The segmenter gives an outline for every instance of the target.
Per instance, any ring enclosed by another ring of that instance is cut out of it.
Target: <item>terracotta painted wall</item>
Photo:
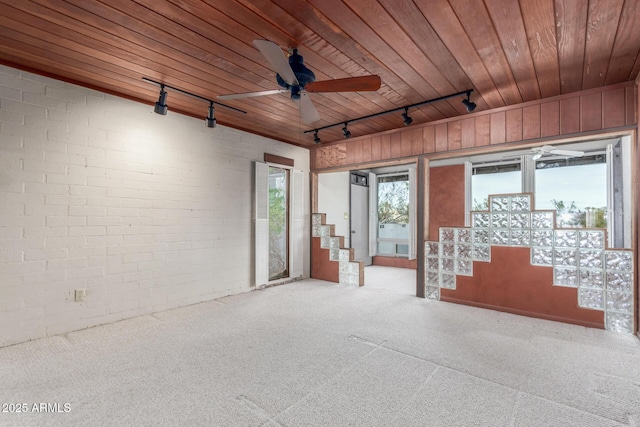
[[[465,221],[464,205],[465,195],[465,188],[464,165],[454,165],[452,166],[432,167],[429,171],[429,235],[425,237],[428,240],[438,240],[439,227],[465,227]]]
[[[474,277],[456,276],[456,290],[442,289],[440,300],[508,312],[523,315],[591,327],[604,328],[604,312],[577,307],[577,288],[553,286],[553,267],[532,266],[530,262],[530,248],[521,248],[493,246],[490,263],[474,262]]]
[[[400,268],[417,269],[417,259],[409,260],[403,257],[393,257],[377,256],[372,257],[372,264],[379,266],[384,266]]]
[[[311,260],[311,268],[310,277],[331,282],[339,282],[339,263],[335,261],[331,261],[330,258],[329,250],[321,247],[321,237],[312,237]]]

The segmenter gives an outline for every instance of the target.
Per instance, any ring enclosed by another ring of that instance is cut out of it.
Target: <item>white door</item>
[[[350,218],[351,248],[354,248],[354,258],[358,261],[362,261],[367,265],[371,265],[372,258],[369,254],[369,188],[361,185],[351,184]]]

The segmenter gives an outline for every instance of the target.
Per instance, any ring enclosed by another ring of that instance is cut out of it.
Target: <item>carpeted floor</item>
[[[0,349],[0,403],[3,410],[26,409],[26,413],[0,412],[0,425],[119,426],[476,426],[640,426],[640,342],[637,337],[415,298],[415,272],[368,266],[364,288],[352,288],[315,280],[307,280]]]

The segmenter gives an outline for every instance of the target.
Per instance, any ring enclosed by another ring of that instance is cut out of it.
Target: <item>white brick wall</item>
[[[220,126],[210,130],[199,120],[171,113],[164,117],[154,114],[151,107],[62,82],[0,66],[0,346],[16,343],[251,290],[253,249],[252,206],[253,161],[262,159],[265,152],[295,159],[296,168],[309,172],[308,150]],[[86,301],[73,302],[74,289],[86,288]],[[305,277],[309,274],[309,254],[305,258]],[[305,188],[307,212],[309,191]]]

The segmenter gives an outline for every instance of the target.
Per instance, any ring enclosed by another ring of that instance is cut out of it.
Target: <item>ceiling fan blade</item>
[[[299,84],[292,70],[288,60],[279,46],[271,41],[255,39],[253,42],[270,64],[273,70],[287,83],[294,86]]]
[[[554,149],[548,152],[552,154],[560,155],[574,157],[582,157],[584,154],[584,152],[580,151],[564,150],[558,149]]]
[[[311,82],[305,85],[305,90],[308,92],[345,92],[368,91],[377,91],[381,86],[381,80],[379,76],[375,75],[366,76],[329,80]]]
[[[320,120],[320,116],[317,110],[313,104],[307,93],[302,92],[298,103],[302,119],[305,124],[310,124],[319,120]]]
[[[276,89],[274,90],[270,90],[254,92],[235,94],[224,95],[220,95],[216,98],[223,100],[227,100],[243,98],[256,97],[260,96],[277,94],[282,93],[289,92],[285,89]]]

